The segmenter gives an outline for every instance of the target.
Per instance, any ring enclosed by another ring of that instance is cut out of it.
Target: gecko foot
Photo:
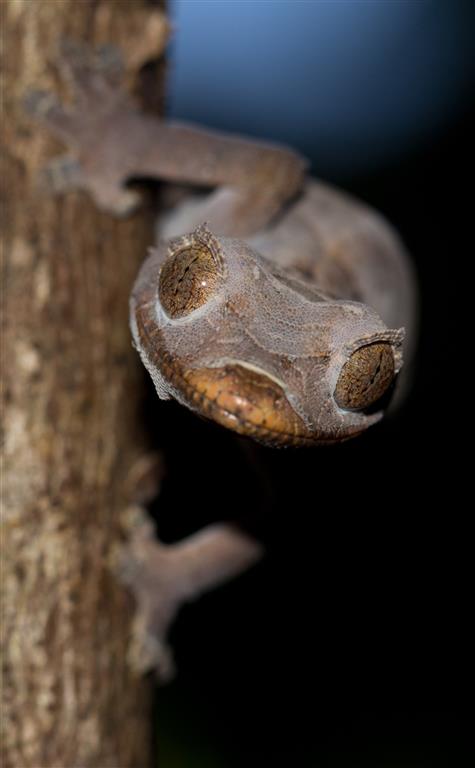
[[[27,92],[23,100],[24,108],[29,115],[41,122],[56,136],[72,146],[80,146],[88,139],[98,139],[97,126],[108,116],[122,110],[132,107],[132,103],[122,86],[123,68],[120,52],[113,46],[106,46],[96,49],[78,41],[65,40],[60,43],[56,63],[61,79],[68,85],[72,100],[70,106],[63,106],[52,93],[43,90],[31,89]]]
[[[116,563],[116,572],[119,579],[132,593],[136,602],[136,610],[132,626],[132,636],[128,654],[128,659],[132,668],[141,674],[154,670],[158,679],[164,684],[173,678],[175,670],[172,653],[167,641],[168,631],[179,609],[179,598],[174,592],[168,548],[154,537],[153,525],[143,514],[128,544],[122,549]]]
[[[38,90],[28,90],[23,100],[24,109],[34,119],[44,125],[49,132],[64,143],[71,150],[66,162],[63,157],[56,160],[42,173],[42,186],[53,192],[64,192],[69,189],[80,188],[88,191],[99,207],[120,216],[127,215],[139,206],[141,198],[137,192],[124,186],[128,173],[123,166],[124,155],[121,143],[124,133],[128,135],[134,107],[125,90],[121,87],[123,68],[119,51],[112,46],[104,46],[96,50],[78,41],[67,40],[61,43],[57,59],[57,68],[62,78],[69,86],[72,101],[65,106],[50,92]]]
[[[231,525],[223,524],[211,525],[175,544],[165,545],[155,538],[152,522],[140,508],[135,508],[136,513],[129,542],[123,547],[116,561],[115,569],[119,578],[133,594],[137,607],[133,628],[132,641],[129,650],[129,662],[135,670],[143,673],[155,669],[157,676],[161,682],[168,682],[174,675],[173,655],[167,642],[168,632],[181,606],[242,572],[259,560],[262,554],[262,549],[259,543]]]

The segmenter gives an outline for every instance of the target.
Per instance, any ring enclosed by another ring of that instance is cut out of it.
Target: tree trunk
[[[56,48],[62,37],[77,38],[93,44],[108,42],[121,45],[130,71],[161,53],[166,25],[162,14],[144,0],[117,2],[106,0],[9,0],[2,4],[3,70],[2,160],[3,202],[3,309],[2,346],[4,449],[2,492],[4,515],[2,542],[2,642],[3,646],[2,765],[9,768],[143,768],[150,764],[150,684],[130,670],[126,660],[133,606],[128,595],[117,582],[111,569],[111,556],[123,536],[123,512],[130,500],[127,492],[129,471],[145,452],[146,443],[140,409],[143,379],[138,357],[132,348],[128,324],[128,295],[138,267],[152,241],[151,217],[143,210],[123,221],[98,211],[85,195],[77,192],[54,198],[42,195],[37,183],[39,169],[63,148],[23,114],[21,101],[27,87],[58,89],[60,85],[54,65]]]

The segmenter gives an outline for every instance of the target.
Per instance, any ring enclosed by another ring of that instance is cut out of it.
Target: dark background
[[[473,254],[473,173],[470,169],[474,83],[472,40],[475,29],[474,2],[224,2],[175,2],[176,31],[171,50],[169,113],[207,125],[290,142],[313,160],[313,173],[343,186],[384,212],[402,235],[418,268],[421,296],[421,332],[414,385],[404,410],[354,441],[337,447],[293,452],[259,448],[200,420],[176,404],[159,402],[151,388],[146,414],[154,434],[165,453],[167,472],[156,512],[159,533],[166,542],[178,539],[214,520],[237,519],[266,542],[268,558],[243,577],[184,609],[171,634],[179,673],[175,682],[157,692],[157,740],[163,768],[230,766],[462,766],[475,764],[473,688],[473,545],[469,421],[472,403],[471,344],[462,342],[465,311],[473,292],[469,271]]]

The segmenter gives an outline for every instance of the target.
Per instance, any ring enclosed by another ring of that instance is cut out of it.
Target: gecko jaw
[[[290,404],[283,390],[274,379],[247,366],[236,364],[230,364],[217,368],[190,369],[184,372],[182,378],[181,394],[185,396],[187,404],[199,413],[240,434],[250,437],[269,446],[284,447],[310,446],[325,443],[340,442],[344,439],[359,435],[366,427],[353,427],[346,436],[317,434],[309,430]]]

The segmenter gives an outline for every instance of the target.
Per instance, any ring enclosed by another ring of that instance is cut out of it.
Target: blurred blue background
[[[317,175],[337,180],[385,165],[439,133],[456,113],[464,110],[473,92],[474,72],[473,40],[475,2],[453,0],[176,0],[169,5],[175,29],[169,61],[169,115],[222,129],[283,141],[295,146],[312,159]]]

